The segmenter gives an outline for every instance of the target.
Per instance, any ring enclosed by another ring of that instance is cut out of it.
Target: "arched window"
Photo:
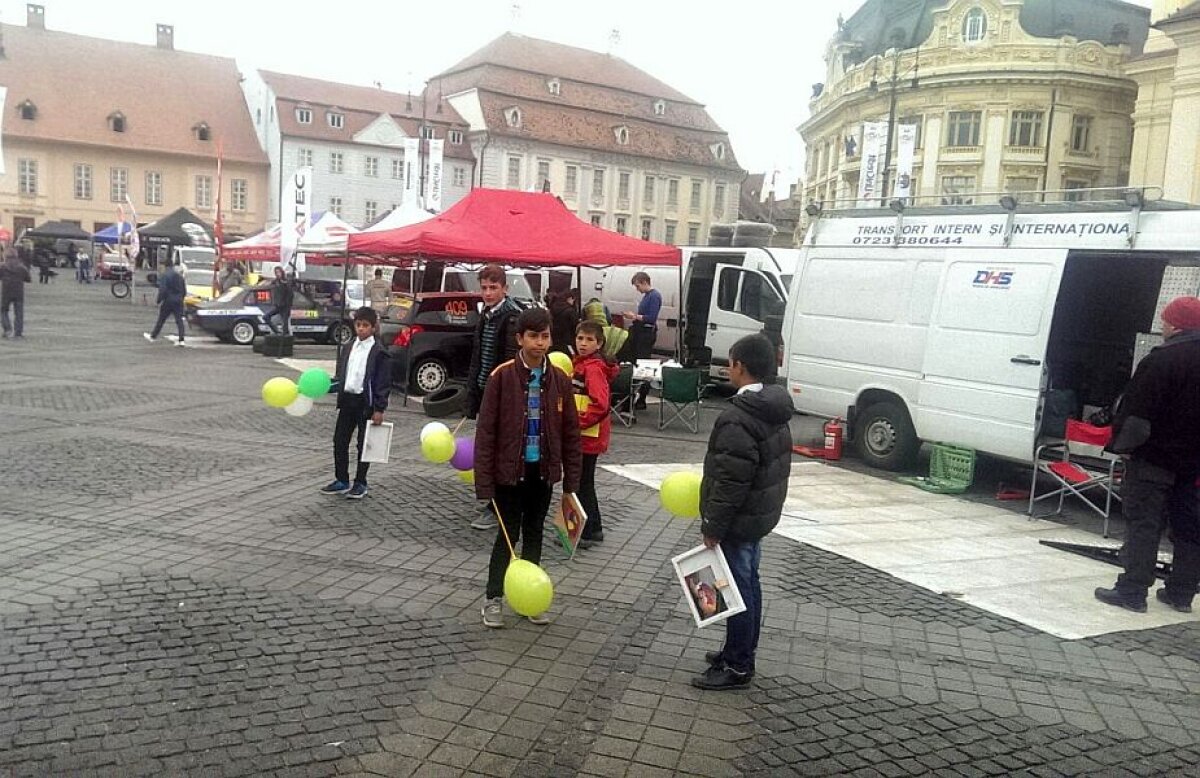
[[[614,130],[616,141],[619,145],[627,145],[629,141],[629,131],[627,127],[623,126],[617,126]]]
[[[656,116],[661,116],[665,115],[666,107],[665,101],[660,99],[654,102],[653,107],[653,111]]]
[[[123,133],[126,129],[126,120],[123,114],[119,111],[112,114],[108,117],[108,122],[110,129],[114,132]]]
[[[204,142],[211,140],[211,132],[207,123],[202,122],[194,128],[197,140]]]
[[[557,96],[561,94],[561,82],[557,79],[552,79],[547,82],[547,87],[550,94]]]
[[[24,120],[31,121],[36,118],[37,110],[36,106],[28,99],[21,103],[19,107],[21,118]]]
[[[515,107],[511,107],[505,110],[506,121],[508,126],[516,128],[521,126],[521,113],[519,108]]]
[[[980,8],[976,7],[968,11],[964,18],[962,32],[964,42],[971,43],[975,43],[983,40],[985,36],[987,28],[987,17],[985,12]]]

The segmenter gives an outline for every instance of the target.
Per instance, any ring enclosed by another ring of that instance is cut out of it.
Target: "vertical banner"
[[[912,180],[915,157],[915,151],[917,124],[902,124],[897,127],[897,159],[896,174],[892,197],[908,201],[912,196]]]
[[[419,164],[419,138],[404,138],[403,143],[404,185],[402,197],[402,203],[407,204],[416,200],[418,193],[420,171]]]
[[[7,88],[3,86],[0,86],[0,116],[3,116],[4,106],[6,99]],[[5,175],[6,173],[4,158],[2,150],[0,148],[0,175]]]
[[[312,168],[305,166],[297,169],[285,183],[281,201],[280,224],[281,230],[280,263],[291,276],[305,271],[304,254],[296,252],[296,248],[309,224],[312,204]]]
[[[424,202],[425,207],[438,212],[442,211],[443,177],[443,163],[444,139],[429,140],[429,172]]]
[[[872,206],[883,195],[880,191],[882,159],[887,139],[887,122],[868,122],[863,124],[863,135],[857,204],[860,208]]]

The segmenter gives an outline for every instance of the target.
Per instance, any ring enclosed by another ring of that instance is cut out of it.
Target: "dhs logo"
[[[976,288],[982,288],[1005,289],[1011,286],[1015,271],[985,270],[977,270],[971,285]]]

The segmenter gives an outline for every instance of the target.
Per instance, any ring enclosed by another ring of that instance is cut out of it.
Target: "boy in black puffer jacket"
[[[753,676],[762,615],[762,597],[758,571],[761,554],[761,541],[779,522],[787,492],[793,442],[788,424],[793,414],[793,403],[785,390],[774,382],[776,349],[764,335],[751,335],[738,340],[729,351],[730,381],[739,391],[713,427],[706,454],[701,492],[702,531],[706,547],[720,545],[747,610],[726,620],[727,633],[722,649],[708,654],[709,669],[691,682],[701,689],[720,690],[747,687]]]

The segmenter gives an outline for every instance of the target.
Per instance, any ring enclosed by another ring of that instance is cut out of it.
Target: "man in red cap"
[[[1179,612],[1190,612],[1200,578],[1200,375],[1200,298],[1183,296],[1171,302],[1162,312],[1164,341],[1140,362],[1119,404],[1113,425],[1113,439],[1109,450],[1126,457],[1126,469],[1121,491],[1127,527],[1122,553],[1124,569],[1113,588],[1096,588],[1095,597],[1103,602],[1137,612],[1146,612],[1147,591],[1154,584],[1158,550],[1164,524],[1168,525],[1174,550],[1171,576],[1155,597]]]

